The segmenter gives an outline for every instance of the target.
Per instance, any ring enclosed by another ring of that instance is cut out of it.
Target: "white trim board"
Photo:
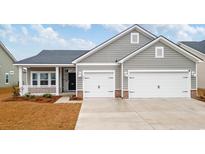
[[[199,62],[202,61],[202,60],[195,56],[187,52],[187,51],[180,47],[175,44],[167,39],[161,36],[156,39],[147,44],[139,49],[130,54],[119,61],[119,63],[123,63],[132,57],[142,52],[146,49],[154,44],[159,41],[162,43],[163,43],[176,51],[185,56],[191,60],[195,62]]]
[[[171,72],[169,73],[174,72],[190,72],[190,70],[128,70],[128,73],[133,72],[145,72],[143,73],[149,72],[147,73],[154,72],[163,72],[161,73],[166,72],[164,73],[168,72],[166,73]]]
[[[19,66],[24,66],[31,67],[29,66],[42,67],[46,67],[44,66],[51,67],[55,67],[60,66],[69,67],[73,67],[76,65],[72,64],[14,64],[12,65]]]
[[[99,73],[100,72],[101,73],[105,72],[103,73],[110,72],[115,73],[115,70],[83,70],[83,75],[84,77],[84,73],[96,73],[94,72]]]
[[[197,56],[201,55],[200,56],[200,58],[205,59],[205,54],[195,49],[180,42],[181,43],[178,43],[180,47],[184,48],[185,49],[194,54],[196,54],[196,53],[199,54],[199,55],[195,55]],[[193,52],[197,52],[195,53]]]
[[[76,59],[71,63],[75,63],[74,64],[89,56],[97,51],[110,44],[121,37],[125,35],[133,30],[135,30],[135,29],[143,33],[149,37],[154,38],[155,40],[156,36],[144,29],[137,25],[133,25],[133,26],[125,30],[112,38],[108,40],[96,47],[90,50],[90,51]]]
[[[112,66],[121,65],[118,63],[78,63],[75,65],[80,66]]]

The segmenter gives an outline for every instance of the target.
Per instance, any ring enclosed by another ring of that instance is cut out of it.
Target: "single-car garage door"
[[[165,97],[190,97],[191,83],[190,76],[188,71],[160,71],[159,72],[155,71],[151,72],[129,71],[128,83],[129,97],[130,98],[144,98]]]
[[[115,75],[114,71],[103,71],[105,72],[99,71],[85,71],[83,77],[83,89],[84,93],[83,94],[85,98],[88,97],[114,97],[115,91]]]

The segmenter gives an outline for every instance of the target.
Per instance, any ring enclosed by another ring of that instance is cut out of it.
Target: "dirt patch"
[[[0,92],[0,130],[73,130],[75,127],[79,112],[81,107],[81,103],[69,104],[54,104],[50,102],[45,102],[45,99],[41,100],[43,102],[41,103],[37,103],[34,101],[21,100],[9,101],[6,102],[1,100],[9,99],[7,98],[10,97],[11,99],[11,89],[5,89],[1,89]]]

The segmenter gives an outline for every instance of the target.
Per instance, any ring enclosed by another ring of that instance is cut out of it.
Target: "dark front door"
[[[69,83],[68,87],[68,90],[76,90],[76,73],[69,73],[68,76],[69,80],[68,85]]]

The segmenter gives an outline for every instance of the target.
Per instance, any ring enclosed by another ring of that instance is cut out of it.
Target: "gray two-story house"
[[[18,84],[18,71],[17,66],[12,65],[16,62],[16,60],[11,53],[0,40],[0,88],[5,87],[17,86]]]
[[[156,36],[138,25],[134,25],[90,50],[44,50],[37,55],[17,62],[15,64],[19,69],[19,83],[21,90],[21,94],[28,92],[38,95],[45,93],[50,93],[58,95],[68,92],[73,92],[79,97],[87,98],[96,97],[104,97],[141,98],[166,97],[190,97],[192,91],[196,91],[197,87],[197,64],[202,61],[202,59],[182,48],[166,38],[162,36]],[[23,68],[27,68],[27,79],[23,85],[22,74]]]

